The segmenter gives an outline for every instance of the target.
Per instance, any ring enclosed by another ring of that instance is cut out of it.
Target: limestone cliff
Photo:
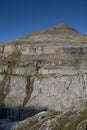
[[[60,24],[60,25],[47,30],[48,31],[43,31],[35,33],[17,40],[6,43],[3,43],[0,47],[0,103],[1,105],[10,106],[16,106],[25,108],[28,107],[40,108],[44,108],[51,111],[62,112],[69,109],[71,110],[73,107],[73,110],[78,111],[82,111],[86,109],[86,104],[85,106],[87,99],[87,35],[82,35],[74,29],[69,26],[65,24]],[[83,101],[83,106],[82,104]],[[79,125],[78,128],[79,130]]]

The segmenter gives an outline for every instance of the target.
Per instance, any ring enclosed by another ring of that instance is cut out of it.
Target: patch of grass
[[[82,44],[87,44],[87,42],[83,41]]]
[[[84,111],[77,113],[79,112],[71,112],[67,114],[66,114],[59,119],[57,121],[55,125],[54,123],[54,127],[53,125],[52,130],[76,130],[76,128],[80,122],[85,121],[83,120],[87,119],[87,110],[84,110]]]
[[[4,70],[0,72],[1,75],[7,75],[7,70]]]
[[[5,96],[0,90],[0,105],[4,105],[4,100]]]
[[[60,74],[62,78],[63,77],[74,76],[76,75],[64,74]]]
[[[55,74],[56,73],[52,74],[43,74],[45,75],[41,74],[37,75],[38,80],[40,80],[40,81],[46,78],[53,77],[53,78],[62,77],[74,76],[76,75],[64,74],[59,73]]]
[[[70,113],[66,114],[68,115],[61,116],[61,118],[57,120],[57,121],[52,130],[63,130],[64,125],[69,121],[69,116],[72,114]]]
[[[47,77],[47,75],[40,74],[36,76],[38,77],[37,78],[40,80],[41,80]]]
[[[0,75],[9,75],[6,70],[4,70],[0,72]],[[12,76],[16,76],[21,77],[19,76],[23,77],[22,76],[24,77],[24,75],[18,74],[11,74]]]
[[[37,75],[38,80],[42,81],[40,80],[47,78],[54,76],[56,75],[54,74],[41,74]]]
[[[10,60],[14,61],[18,61],[19,60],[21,55],[20,51],[16,51],[14,52],[9,56]]]
[[[30,128],[39,122],[37,121],[39,120],[33,120],[35,121],[30,121],[26,124],[25,124],[22,126],[16,129],[17,130],[29,130],[29,128]]]
[[[24,77],[24,75],[18,74],[12,74],[12,76]]]
[[[30,82],[31,75],[27,75],[26,78],[27,82]]]
[[[15,130],[39,130],[39,129],[43,123],[44,123],[49,119],[53,119],[55,117],[55,113],[54,115],[50,115],[46,116],[43,115],[39,121],[37,117],[36,120],[34,117],[29,121],[25,124],[22,124],[22,126],[18,126],[20,127]]]

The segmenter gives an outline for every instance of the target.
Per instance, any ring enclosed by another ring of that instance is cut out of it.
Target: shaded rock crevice
[[[23,102],[22,107],[25,107],[30,98],[33,91],[33,85],[35,77],[32,77],[32,78],[29,76],[26,77],[27,82],[26,89],[26,97],[25,97]]]
[[[1,84],[2,88],[2,92],[6,95],[8,94],[10,90],[10,86],[11,76],[13,73],[13,68],[15,64],[14,61],[13,63],[9,63],[7,69],[7,74],[5,75],[3,80]]]
[[[5,98],[8,94],[10,90],[11,74],[12,76],[13,72],[13,68],[15,65],[15,63],[13,62],[9,62],[8,65],[6,72],[4,72],[4,77],[0,84],[0,93],[1,101],[0,101],[2,105],[4,104],[4,100]]]
[[[70,88],[71,83],[72,85],[72,77],[70,77],[65,81],[64,86],[65,86],[64,93],[67,89],[67,92]]]
[[[86,84],[85,80],[84,75],[80,70],[78,75],[79,75],[80,78],[81,76],[82,84],[83,97],[86,98],[87,94],[86,96]]]

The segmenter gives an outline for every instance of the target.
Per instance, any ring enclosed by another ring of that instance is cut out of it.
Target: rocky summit
[[[49,29],[45,31],[41,31],[33,33],[30,35],[25,36],[17,40],[12,41],[1,44],[0,49],[0,105],[7,107],[16,107],[24,109],[41,109],[46,110],[39,113],[22,121],[20,121],[10,127],[9,129],[14,130],[87,130],[87,34],[83,35],[68,25],[63,23]],[[6,130],[7,126],[3,125]]]

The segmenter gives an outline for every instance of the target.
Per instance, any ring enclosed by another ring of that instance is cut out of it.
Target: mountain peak
[[[73,28],[71,27],[67,24],[65,23],[60,23],[62,24],[58,24],[58,25],[54,27],[59,28]]]
[[[48,30],[40,31],[33,33],[30,35],[28,35],[22,38],[23,39],[28,39],[32,36],[33,36],[37,35],[35,36],[39,35],[39,36],[43,35],[43,37],[44,37],[49,34],[52,34],[50,35],[55,34],[52,36],[54,37],[54,35],[56,36],[58,34],[60,34],[64,40],[64,36],[67,35],[68,37],[72,35],[72,36],[75,35],[73,36],[77,35],[78,37],[79,33],[79,32],[67,24],[66,23],[62,23],[60,24],[59,24],[56,26],[49,28]],[[34,37],[33,38],[34,40]],[[35,37],[35,39],[36,39],[36,38]]]
[[[67,24],[65,23],[60,23],[62,24],[58,24],[58,25],[51,28],[49,30],[59,31],[62,32],[60,31],[65,32],[67,32],[72,33],[70,32],[77,33],[79,32],[77,31],[73,28]]]

